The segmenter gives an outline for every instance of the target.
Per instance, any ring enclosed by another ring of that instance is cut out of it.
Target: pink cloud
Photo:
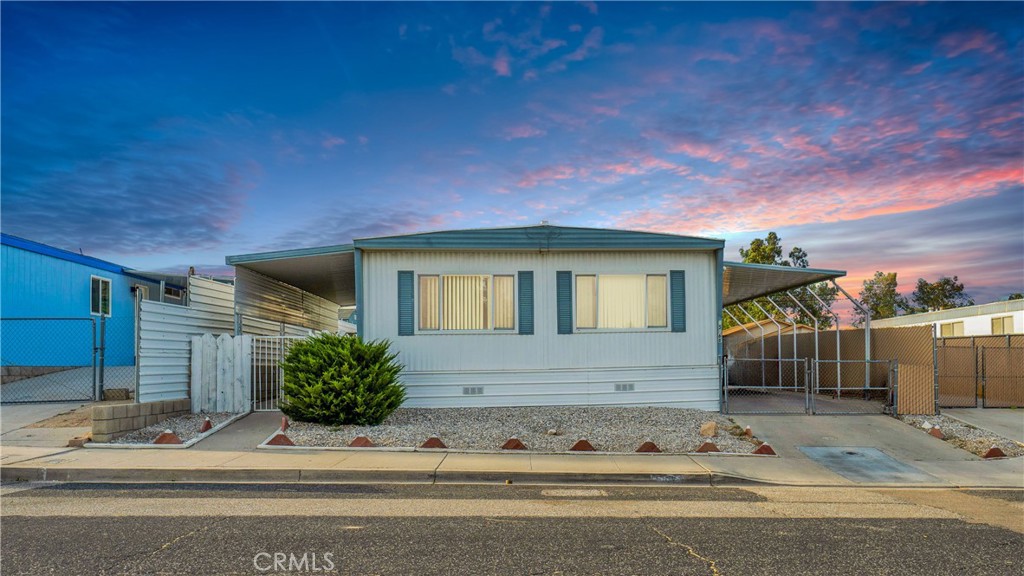
[[[590,0],[586,0],[578,2],[587,9],[590,13],[595,15],[598,14],[598,6],[594,1]]]
[[[980,31],[971,31],[969,32],[954,32],[943,37],[939,44],[944,50],[947,57],[954,58],[970,51],[976,51],[986,54],[991,54],[997,50],[996,39],[993,34]]]
[[[321,143],[322,147],[326,149],[330,150],[338,146],[346,144],[346,140],[340,137],[332,135],[328,135],[324,137]]]
[[[358,140],[361,145],[365,145],[369,143],[369,138],[363,135],[358,135]]]
[[[915,75],[919,74],[923,72],[931,66],[932,62],[928,61],[914,66],[908,69],[903,73],[906,75]]]
[[[502,46],[499,50],[492,64],[492,68],[498,76],[507,77],[511,76],[510,62],[509,53],[507,47]]]
[[[518,125],[508,126],[502,130],[502,137],[506,140],[521,139],[537,137],[545,135],[547,132],[544,130],[528,124],[520,124]]]
[[[734,54],[718,50],[701,50],[694,53],[691,59],[693,62],[697,62],[705,60],[710,61],[733,63],[739,62],[740,58]]]
[[[564,164],[544,167],[537,170],[529,171],[525,172],[518,181],[517,185],[522,188],[530,188],[535,187],[543,183],[549,183],[554,181],[570,179],[578,174],[577,169],[570,165]]]
[[[569,31],[574,32],[578,32],[582,31],[582,26],[579,24],[573,24],[569,26]]]
[[[935,132],[935,137],[942,139],[963,139],[968,137],[968,133],[964,131],[950,128],[945,128],[939,130]]]

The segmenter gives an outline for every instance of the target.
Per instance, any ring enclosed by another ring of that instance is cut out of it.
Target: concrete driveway
[[[880,415],[827,416],[823,415],[731,415],[742,426],[750,426],[756,436],[770,444],[781,457],[788,458],[808,458],[798,447],[873,447],[901,461],[951,461],[980,460],[977,456],[927,434],[890,416]]]
[[[1024,444],[1024,410],[1004,408],[965,408],[963,409],[943,409],[940,414],[951,417],[973,426]]]
[[[3,405],[0,409],[0,445],[7,446],[62,447],[67,445],[69,439],[90,431],[90,427],[46,428],[28,428],[33,424],[76,409],[89,402],[72,402],[70,403],[52,403]]]

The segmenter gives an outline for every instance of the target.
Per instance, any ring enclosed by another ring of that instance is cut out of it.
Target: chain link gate
[[[817,360],[806,358],[787,359],[749,358],[727,358],[723,370],[722,412],[728,414],[894,414],[898,387],[898,365],[896,361],[865,360]],[[840,372],[849,384],[844,385],[839,377]],[[865,381],[865,370],[871,379]]]
[[[97,323],[94,318],[1,318],[0,325],[3,341],[0,357],[0,402],[5,404],[55,402],[90,401],[98,397],[100,382],[98,361],[102,352],[102,341],[98,340]]]
[[[980,348],[981,357],[980,361],[983,392],[983,408],[1019,408],[1024,407],[1024,348],[1008,348]]]
[[[724,413],[733,414],[741,413],[752,414],[800,414],[809,413],[810,405],[809,391],[812,378],[809,359],[793,359],[727,358],[723,372],[723,397],[722,409]]]

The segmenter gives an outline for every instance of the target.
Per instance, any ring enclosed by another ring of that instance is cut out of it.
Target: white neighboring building
[[[920,313],[871,321],[871,328],[882,328],[907,326],[934,325],[938,337],[1005,335],[1024,333],[1024,300],[1010,300],[933,312]]]

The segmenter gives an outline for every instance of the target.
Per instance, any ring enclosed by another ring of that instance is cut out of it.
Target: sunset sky
[[[144,269],[224,271],[224,255],[348,242],[354,237],[455,228],[552,224],[640,229],[726,238],[728,259],[739,259],[737,247],[771,230],[809,253],[811,266],[849,270],[844,286],[855,293],[875,269],[897,273],[907,293],[919,276],[958,275],[979,304],[1024,290],[1024,4],[517,3],[217,3],[71,4],[2,2],[2,231]]]

